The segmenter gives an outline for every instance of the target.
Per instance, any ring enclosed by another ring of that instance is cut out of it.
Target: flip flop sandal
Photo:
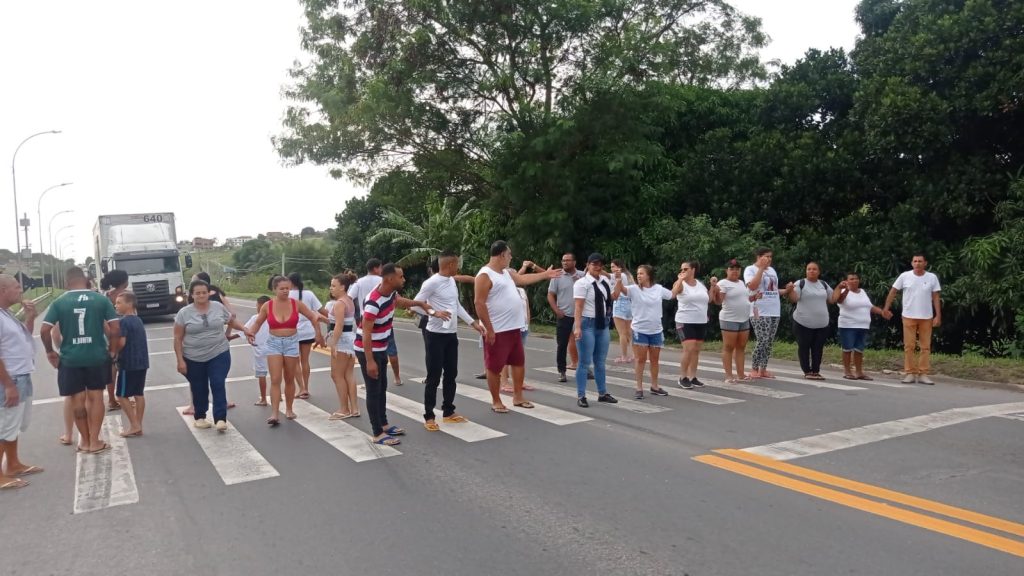
[[[374,444],[389,446],[394,446],[400,444],[400,440],[391,436],[385,436],[379,439],[374,440]]]
[[[443,417],[443,421],[446,423],[464,423],[468,422],[468,419],[460,415],[455,414],[451,416]]]
[[[534,408],[534,406],[531,402],[527,401],[523,401],[523,402],[513,404],[514,406],[526,409],[530,409]]]
[[[533,386],[525,383],[523,385],[523,390],[528,391],[533,391],[537,389]]]
[[[328,418],[328,420],[339,420],[348,419],[354,416],[351,414],[346,414],[337,412],[333,412]]]
[[[256,406],[262,406],[264,407],[269,405],[268,402],[264,401],[258,401],[253,404]]]
[[[278,426],[280,422],[279,423],[279,419],[275,418],[268,418],[266,422],[269,426],[274,427]]]
[[[866,375],[861,375],[856,377],[856,379],[861,380],[867,381],[871,381],[875,380],[871,377]]]
[[[498,408],[491,406],[491,411],[496,413],[503,414],[508,413],[509,411],[506,407],[502,406],[503,407]]]
[[[28,482],[17,477],[16,479],[8,481],[0,485],[0,490],[12,490],[22,488],[29,485]]]
[[[99,454],[110,450],[112,446],[108,443],[104,443],[104,444],[101,448],[86,452],[89,454]]]
[[[310,398],[310,394],[307,392],[303,392],[296,397],[300,399],[306,400]]]
[[[385,430],[385,433],[391,436],[398,436],[407,434],[405,430],[397,426],[391,426]]]
[[[435,421],[431,420],[424,423],[424,426],[427,431],[434,432],[440,431],[440,427]]]
[[[13,474],[14,477],[22,477],[31,475],[43,472],[45,470],[38,466],[30,466],[23,471]]]
[[[858,380],[858,378],[857,376],[846,374],[848,375],[844,375],[843,378],[849,380]]]
[[[297,418],[297,415],[295,414],[289,414],[291,415],[286,414],[285,418],[289,420],[293,420]]]

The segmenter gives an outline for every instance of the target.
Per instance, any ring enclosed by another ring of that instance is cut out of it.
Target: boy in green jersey
[[[111,447],[99,438],[105,412],[103,391],[110,378],[109,363],[114,351],[113,343],[120,337],[118,316],[112,304],[105,296],[87,289],[88,282],[81,268],[73,267],[67,270],[65,277],[68,290],[48,307],[40,334],[49,361],[58,371],[58,387],[61,396],[71,397],[74,418],[81,438],[78,450],[95,454]],[[60,325],[61,343],[59,355],[53,348],[51,330],[56,323]]]

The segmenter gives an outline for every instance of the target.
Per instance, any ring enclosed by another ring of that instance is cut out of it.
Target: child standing
[[[267,384],[268,368],[266,356],[266,344],[269,337],[269,323],[264,323],[255,335],[253,355],[253,369],[259,384],[260,395],[259,400],[254,404],[257,406],[268,406],[267,397]],[[250,318],[245,325],[249,330],[253,327],[263,305],[270,301],[269,297],[264,295],[257,298],[257,313]]]
[[[129,421],[129,429],[120,433],[124,437],[135,437],[143,435],[142,423],[145,409],[144,388],[149,362],[147,335],[142,321],[137,315],[135,293],[125,291],[116,296],[115,308],[120,317],[120,335],[117,345],[117,372],[116,393],[119,402]]]

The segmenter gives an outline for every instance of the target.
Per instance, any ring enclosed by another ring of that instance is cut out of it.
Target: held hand
[[[547,279],[556,279],[560,277],[563,271],[559,268],[549,267],[545,272]]]
[[[20,400],[18,390],[16,386],[12,382],[12,386],[5,386],[5,399],[4,408],[13,408],[17,406]]]
[[[762,299],[764,297],[764,293],[761,291],[757,291],[754,298],[755,301],[758,300]]]
[[[716,276],[712,276],[710,279],[710,283],[713,287],[717,287],[719,280]]]
[[[933,320],[932,324],[933,328],[937,328],[941,326],[941,317],[936,316]]]
[[[891,310],[883,310],[882,315],[886,320],[890,320],[893,318],[893,314]]]
[[[677,279],[680,281],[684,281],[686,277],[686,275],[684,272],[680,272],[677,276]]]
[[[532,270],[537,268],[537,265],[533,262],[529,260],[525,260],[522,264],[522,267],[528,270]]]
[[[787,292],[791,292],[794,288],[795,284],[794,282],[790,282],[786,284],[785,291]]]
[[[475,322],[472,326],[475,331],[482,336],[486,334],[485,330],[482,324],[478,322]]]
[[[314,346],[317,347],[322,348],[326,348],[326,344],[324,339],[322,335],[318,333],[317,333],[315,337],[315,339]]]
[[[180,360],[177,364],[177,372],[183,375],[187,375],[187,365],[185,361],[184,360]]]
[[[848,288],[848,284],[846,280],[840,282],[840,283],[836,286],[842,290],[847,290]]]
[[[59,367],[59,354],[55,351],[51,351],[46,354],[47,358],[50,363],[55,369]]]

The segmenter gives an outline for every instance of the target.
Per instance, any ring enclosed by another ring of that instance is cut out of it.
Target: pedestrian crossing
[[[487,419],[486,424],[474,421],[447,425],[438,417],[441,435],[466,443],[478,443],[507,437],[509,433],[500,429],[508,420],[524,416],[543,425],[563,427],[594,421],[599,414],[630,413],[655,416],[680,409],[693,403],[714,407],[736,405],[751,399],[784,400],[803,397],[803,393],[782,389],[773,383],[792,383],[839,391],[861,391],[869,388],[828,382],[808,381],[779,376],[775,379],[728,384],[712,378],[705,378],[706,388],[686,391],[674,386],[679,365],[671,362],[660,362],[666,369],[661,382],[670,393],[668,397],[647,396],[646,401],[622,397],[617,404],[592,403],[589,410],[575,408],[576,390],[573,382],[557,384],[553,382],[557,369],[553,367],[531,367],[526,382],[535,389],[527,395],[535,408],[514,407],[508,396],[503,396],[503,402],[512,414]],[[103,437],[112,448],[99,454],[78,454],[76,458],[76,477],[73,510],[75,514],[98,511],[110,507],[138,503],[140,499],[128,443],[118,435],[124,429],[120,415],[109,415],[104,419]],[[279,477],[283,474],[229,421],[227,431],[194,428],[192,417],[184,414],[184,407],[176,407],[175,411],[209,464],[226,487]],[[293,408],[297,418],[293,422],[354,463],[364,463],[403,455],[400,449],[375,444],[368,430],[368,417],[330,421],[328,411],[310,402],[296,399]],[[410,386],[387,393],[388,412],[418,423],[423,422],[422,388]],[[607,365],[607,385],[620,392],[634,389],[633,367]],[[490,392],[478,383],[459,382],[456,397],[478,404],[491,405]],[[702,362],[699,368],[702,374],[721,375],[721,367]],[[185,387],[184,382],[146,387],[148,392]],[[423,384],[424,378],[407,378],[408,383]],[[228,381],[252,381],[253,377],[235,377]],[[365,400],[365,391],[361,386],[357,395]],[[326,372],[329,368],[314,368],[313,373]],[[649,374],[645,374],[645,389],[649,386]],[[593,394],[594,385],[588,381],[589,391]],[[417,426],[411,433],[422,433]],[[394,423],[405,427],[408,422]]]

